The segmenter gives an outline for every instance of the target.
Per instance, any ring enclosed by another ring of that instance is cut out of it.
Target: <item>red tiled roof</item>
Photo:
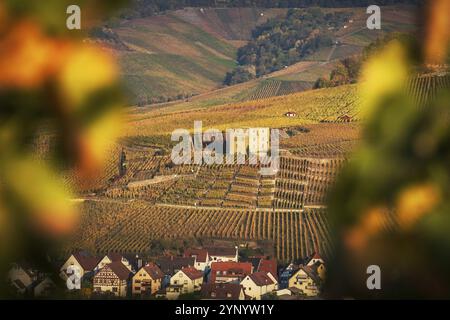
[[[131,271],[121,262],[118,261],[114,262],[105,266],[105,268],[107,268],[111,269],[112,273],[113,271],[120,280],[128,280],[131,274]]]
[[[152,263],[145,266],[143,268],[150,276],[153,280],[155,280],[163,278],[164,276],[163,272],[161,271],[159,267]]]
[[[222,283],[218,284],[214,283],[203,283],[201,290],[201,294],[202,298],[207,299],[230,300],[239,300],[240,295],[243,289],[243,288],[240,284],[232,283]]]
[[[205,249],[187,249],[184,253],[184,257],[191,257],[195,256],[197,262],[207,262],[208,251]]]
[[[311,259],[309,260],[316,259],[321,259],[322,261],[322,257],[316,252],[315,251]]]
[[[239,272],[250,274],[252,268],[252,264],[248,262],[235,262],[232,261],[228,262],[213,262],[211,265],[211,270],[214,271],[241,271]]]
[[[187,267],[189,268],[183,268],[181,271],[192,280],[195,280],[203,277],[203,272],[200,271],[192,267]]]
[[[257,272],[250,275],[249,276],[257,286],[262,286],[275,284],[271,277],[268,276],[267,272]]]
[[[276,279],[277,277],[277,261],[274,259],[269,260],[263,259],[261,259],[258,268],[258,272],[270,272]]]
[[[211,265],[211,282],[215,283],[217,276],[222,277],[240,277],[242,278],[252,273],[252,264],[248,262],[213,262]],[[218,275],[217,272],[222,273]],[[223,274],[224,271],[227,274]]]

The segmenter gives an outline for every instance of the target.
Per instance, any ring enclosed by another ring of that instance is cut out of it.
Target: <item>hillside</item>
[[[250,35],[252,29],[258,24],[270,18],[285,13],[284,9],[272,9],[262,10],[251,8],[231,8],[229,9],[186,9],[175,11],[166,14],[146,18],[126,20],[112,30],[124,45],[126,49],[115,47],[123,70],[124,82],[130,90],[133,103],[143,102],[147,104],[166,101],[170,99],[183,98],[221,87],[226,72],[234,68],[237,48],[243,44]]]
[[[283,17],[288,9],[226,8],[186,8],[151,17],[125,20],[111,29],[116,43],[113,47],[122,65],[124,81],[130,92],[132,104],[146,105],[166,102],[170,100],[200,100],[191,96],[213,91],[221,87],[226,73],[236,67],[237,49],[245,45],[255,27],[274,17]],[[384,28],[380,31],[370,31],[365,28],[366,15],[364,8],[340,9],[322,9],[327,11],[345,11],[352,14],[352,21],[343,28],[334,31],[338,45],[324,48],[307,57],[302,61],[260,78],[256,81],[230,89],[222,89],[217,93],[217,97],[207,102],[207,105],[242,101],[281,95],[311,89],[317,78],[328,74],[337,60],[359,53],[371,42],[389,31],[413,31],[414,19],[411,7],[402,7],[397,6],[384,8]],[[222,98],[223,90],[235,93],[226,97]],[[267,82],[267,77],[276,82]],[[267,86],[272,86],[272,90],[267,90]]]
[[[287,127],[309,124],[317,124],[323,122],[340,122],[339,117],[346,115],[351,116],[355,120],[359,119],[359,105],[356,85],[340,87],[306,92],[260,100],[214,106],[196,109],[193,105],[181,107],[177,105],[164,108],[131,114],[125,135],[128,141],[138,143],[147,142],[167,144],[172,131],[179,128],[193,129],[194,120],[202,120],[205,127],[212,127],[218,129],[252,127],[260,127],[265,126],[274,128]],[[289,118],[284,115],[288,112],[294,112],[298,115],[293,118]]]

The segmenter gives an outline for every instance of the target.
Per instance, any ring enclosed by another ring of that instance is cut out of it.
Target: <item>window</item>
[[[118,290],[118,288],[117,287],[113,287],[112,290],[113,292],[117,292]]]

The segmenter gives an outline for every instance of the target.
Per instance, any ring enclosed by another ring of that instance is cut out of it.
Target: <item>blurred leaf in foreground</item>
[[[450,298],[450,206],[450,88],[446,88],[431,96],[428,102],[418,107],[406,90],[408,75],[415,76],[411,71],[434,65],[444,65],[443,58],[449,43],[448,30],[441,29],[449,22],[442,23],[443,15],[448,14],[448,10],[443,13],[442,8],[448,5],[448,1],[430,1],[426,25],[433,30],[433,34],[428,33],[422,47],[423,60],[417,64],[407,44],[391,43],[364,66],[361,88],[366,108],[370,109],[363,134],[363,142],[341,174],[330,198],[330,212],[336,232],[337,249],[330,266],[329,294],[335,297],[372,298]],[[381,269],[382,289],[372,291],[366,286],[367,268],[371,265],[378,265]],[[443,40],[438,44],[433,37]],[[424,94],[431,94],[424,87]]]

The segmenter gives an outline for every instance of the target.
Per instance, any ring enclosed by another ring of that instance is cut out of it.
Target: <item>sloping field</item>
[[[267,80],[261,81],[259,85],[255,88],[249,92],[246,100],[256,100],[285,95],[305,91],[313,88],[313,83],[304,81],[285,81],[275,80]]]
[[[235,8],[187,8],[165,14],[142,19],[136,19],[124,22],[114,30],[128,50],[119,49],[118,54],[123,69],[124,81],[130,91],[133,104],[153,104],[182,99],[221,88],[226,72],[236,67],[236,51],[250,38],[252,30],[258,25],[274,17],[285,16],[287,9]],[[305,88],[309,88],[319,77],[327,74],[334,60],[358,53],[371,42],[389,32],[396,31],[413,31],[414,20],[409,7],[383,7],[383,25],[381,31],[368,30],[365,26],[367,17],[364,8],[340,9],[324,9],[331,10],[351,11],[355,16],[344,29],[334,31],[340,44],[331,48],[325,48],[301,62],[269,76],[270,78],[283,77],[278,80],[310,82]],[[246,99],[244,93],[229,102],[238,102]],[[294,88],[285,92],[293,92]]]
[[[151,104],[199,94],[218,88],[222,85],[226,72],[234,68],[237,48],[250,38],[251,32],[257,25],[266,21],[270,18],[286,14],[286,9],[227,8],[223,9],[210,9],[188,8],[161,15],[128,21],[113,30],[130,50],[119,50],[118,53],[123,72],[124,81],[130,92],[133,104],[140,102],[146,104]]]
[[[338,32],[338,39],[341,43],[351,45],[363,47],[391,32],[410,32],[415,30],[417,24],[414,7],[405,5],[403,6],[388,6],[382,7],[382,25],[381,30],[369,30],[366,25],[368,16],[365,12],[365,8],[357,8],[353,9],[354,15],[352,23],[348,23],[345,29]]]
[[[173,130],[181,128],[192,129],[194,121],[203,121],[204,127],[213,127],[219,129],[268,126],[276,128],[328,121],[332,122],[339,121],[339,117],[347,115],[357,121],[360,110],[358,101],[357,88],[354,84],[353,85],[310,91],[267,99],[210,107],[206,109],[201,109],[180,111],[171,107],[149,111],[144,113],[136,113],[129,116],[130,124],[124,134],[129,137],[170,135]],[[289,118],[284,115],[288,112],[295,112],[297,117]]]
[[[185,8],[187,9],[177,11],[173,14],[181,19],[209,33],[225,39],[234,41],[245,40],[250,40],[252,30],[258,25],[263,23],[272,18],[283,16],[287,13],[287,9],[275,9],[253,8]]]
[[[120,38],[133,51],[121,51],[119,54],[125,81],[132,94],[135,104],[138,96],[145,96],[151,104],[151,98],[171,98],[181,95],[185,96],[200,93],[218,87],[223,80],[225,73],[236,65],[234,61],[236,49],[230,43],[180,19],[170,14],[165,16],[160,16],[130,21],[115,29]]]
[[[282,261],[291,261],[308,255],[316,251],[326,256],[332,249],[329,224],[324,210],[317,209],[301,212],[297,210],[287,210],[278,212],[271,210],[202,209],[162,206],[154,206],[141,201],[130,202],[126,203],[101,201],[88,201],[83,204],[83,220],[79,231],[67,250],[78,248],[86,248],[101,253],[111,251],[146,254],[149,250],[152,240],[163,239],[198,239],[202,240],[215,239],[229,239],[237,242],[254,241],[273,241],[277,258]]]

